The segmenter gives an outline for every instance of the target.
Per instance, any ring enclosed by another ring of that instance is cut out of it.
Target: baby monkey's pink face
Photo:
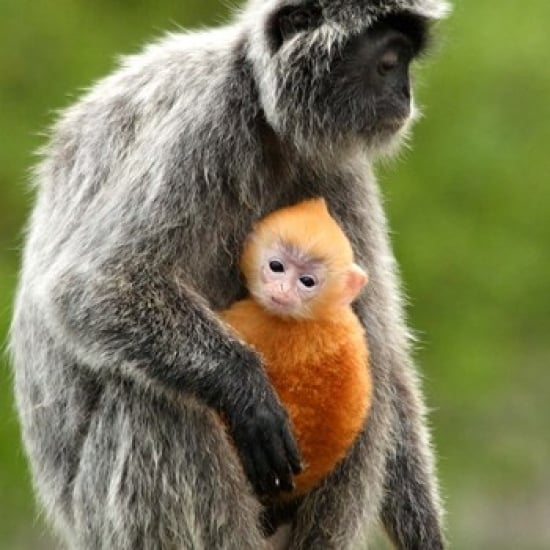
[[[256,288],[257,297],[265,308],[273,313],[281,316],[302,317],[308,317],[308,305],[321,291],[327,275],[327,270],[322,261],[310,257],[288,246],[274,246],[265,249],[261,259],[259,284]]]

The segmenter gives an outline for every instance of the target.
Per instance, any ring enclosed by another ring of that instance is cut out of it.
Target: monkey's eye
[[[269,262],[269,266],[272,272],[277,273],[284,273],[284,266],[282,262],[278,260],[272,260]]]
[[[383,54],[378,63],[377,69],[379,74],[382,76],[386,75],[397,68],[398,68],[400,62],[400,58],[398,52],[393,49],[389,49]]]
[[[300,283],[305,287],[309,289],[313,288],[317,283],[316,279],[312,276],[308,275],[304,275],[299,278]]]

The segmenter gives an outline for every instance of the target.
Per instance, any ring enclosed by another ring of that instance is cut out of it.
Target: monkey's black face
[[[411,90],[409,72],[409,67],[418,50],[413,38],[385,21],[352,40],[345,49],[343,57],[345,61],[336,65],[333,72],[336,81],[339,85],[335,85],[335,94],[331,94],[332,100],[336,105],[343,103],[356,104],[357,111],[353,127],[367,137],[374,134],[392,134],[400,129],[407,121],[411,113]]]
[[[271,54],[269,61],[271,78],[267,117],[278,132],[307,147],[315,146],[320,141],[334,145],[358,139],[373,147],[386,145],[404,126],[411,116],[412,96],[409,72],[411,62],[426,48],[427,24],[423,18],[406,13],[388,14],[370,25],[348,29],[340,22],[327,19],[324,11],[315,4],[303,4],[295,8],[286,7],[272,16],[266,28]]]

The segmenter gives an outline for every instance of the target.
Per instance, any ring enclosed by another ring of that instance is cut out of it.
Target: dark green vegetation
[[[488,2],[457,0],[454,16],[443,25],[443,37],[434,56],[418,69],[418,97],[426,113],[415,129],[412,149],[379,171],[394,232],[394,241],[410,302],[409,316],[419,338],[418,361],[422,368],[439,458],[442,483],[448,504],[449,536],[455,548],[541,549],[550,547],[550,440],[548,436],[550,371],[550,48],[548,33],[550,3],[546,0]],[[134,52],[146,41],[178,25],[190,27],[224,20],[228,8],[213,0],[139,0],[94,0],[43,2],[27,0],[2,0],[0,24],[0,336],[3,342],[8,325],[21,241],[21,229],[33,199],[25,185],[34,150],[44,142],[43,134],[54,118],[54,111],[71,103],[80,90],[113,68],[116,54]],[[0,370],[0,548],[50,548],[35,515],[14,412],[9,371],[3,358]]]

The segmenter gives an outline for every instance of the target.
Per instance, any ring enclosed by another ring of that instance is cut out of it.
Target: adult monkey
[[[374,389],[373,408],[362,437],[331,477],[287,514],[292,523],[290,548],[340,549],[352,546],[362,528],[380,517],[398,548],[442,549],[437,487],[420,394],[414,371],[385,220],[370,163],[376,152],[401,134],[410,114],[409,62],[423,47],[430,20],[445,14],[443,0],[253,0],[232,25],[213,31],[170,36],[126,61],[116,73],[99,84],[60,118],[36,172],[37,202],[30,223],[11,334],[17,400],[35,487],[46,512],[72,549],[264,548],[267,544],[257,520],[262,506],[255,494],[271,494],[290,484],[290,471],[299,469],[289,425],[255,354],[228,334],[211,311],[224,308],[242,294],[237,265],[241,243],[255,221],[272,210],[313,196],[323,196],[351,240],[358,263],[370,267],[370,284],[356,310],[369,334]],[[217,412],[223,412],[230,426],[227,434]],[[268,521],[275,522],[277,514],[267,512]]]

